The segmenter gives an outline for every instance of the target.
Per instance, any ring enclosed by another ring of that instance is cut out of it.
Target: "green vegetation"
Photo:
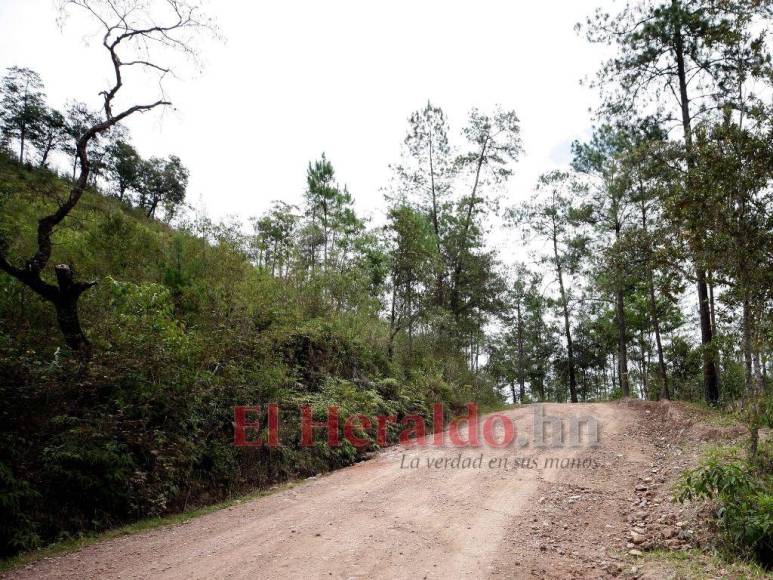
[[[5,513],[0,531],[6,554],[83,531],[102,529],[136,519],[174,512],[295,477],[302,477],[351,463],[373,448],[299,448],[298,406],[308,404],[321,414],[330,405],[339,406],[342,418],[351,413],[391,415],[421,414],[431,419],[430,405],[439,400],[454,412],[470,399],[491,405],[500,400],[491,387],[468,369],[464,352],[453,349],[451,339],[416,332],[410,341],[392,336],[394,355],[389,359],[390,324],[378,316],[381,305],[371,292],[389,253],[358,229],[347,239],[335,225],[336,242],[328,244],[328,262],[320,261],[321,248],[307,259],[318,261],[302,271],[270,275],[270,266],[255,267],[245,251],[253,237],[205,220],[173,229],[94,191],[89,191],[55,241],[54,260],[80,263],[79,273],[99,282],[84,298],[81,312],[95,355],[86,368],[62,347],[51,308],[9,277],[0,278],[2,329],[1,361],[3,410],[0,497]],[[35,216],[44,213],[69,184],[45,170],[29,170],[4,155],[0,160],[0,180],[6,188],[2,227],[14,253],[34,244]],[[233,447],[233,405],[278,403],[282,409],[282,448],[237,449]],[[302,250],[293,250],[293,260],[307,260]],[[274,260],[272,253],[263,253],[262,262]]]
[[[646,564],[647,571],[660,572],[664,575],[680,579],[702,579],[708,577],[724,577],[750,579],[759,578],[769,578],[769,574],[765,570],[754,563],[725,558],[720,554],[708,553],[700,550],[695,549],[687,551],[655,550],[646,552],[643,559]],[[639,564],[642,560],[637,558],[633,564]]]
[[[754,557],[767,565],[771,564],[773,556],[773,486],[770,473],[761,473],[750,465],[741,461],[726,463],[709,460],[699,468],[685,474],[677,497],[680,501],[691,500],[714,500],[717,504],[717,518],[719,527],[726,545],[730,550]]]
[[[29,551],[0,561],[0,573],[43,559],[76,551],[98,542],[120,537],[144,532],[160,528],[184,524],[195,518],[254,499],[260,498],[276,492],[291,488],[298,483],[292,481],[287,483],[274,486],[224,501],[160,517],[148,518],[102,532],[88,533],[82,534],[77,537],[56,542],[45,547]]]
[[[746,412],[742,414],[750,431],[749,445],[745,448],[739,445],[720,445],[706,450],[704,459],[699,467],[683,474],[675,495],[677,501],[705,501],[711,503],[721,541],[721,546],[728,556],[739,555],[743,558],[757,561],[769,569],[773,564],[773,442],[768,439],[759,444],[757,429],[771,424],[770,403],[771,396],[767,396],[745,406]]]
[[[540,176],[531,200],[516,205],[505,196],[522,150],[519,119],[512,109],[472,110],[463,126],[454,129],[442,109],[430,102],[410,115],[404,146],[385,197],[384,224],[367,223],[355,210],[356,191],[349,191],[325,154],[308,165],[303,202],[297,207],[278,200],[260,217],[216,223],[185,205],[190,170],[177,155],[145,159],[132,145],[126,124],[135,115],[171,105],[162,89],[157,100],[118,108],[134,70],[162,81],[170,70],[164,48],[195,57],[194,37],[215,30],[194,2],[63,0],[62,4],[104,30],[100,47],[115,72],[96,111],[77,101],[61,111],[47,103],[43,80],[32,70],[12,66],[0,83],[0,471],[0,555],[5,556],[55,540],[216,502],[243,492],[349,464],[376,447],[372,429],[368,447],[300,447],[297,407],[309,404],[318,419],[331,404],[345,414],[429,416],[432,403],[445,403],[452,414],[472,400],[489,409],[506,401],[586,401],[621,398],[701,400],[712,407],[737,405],[751,432],[751,463],[715,464],[691,475],[684,492],[723,503],[722,525],[733,545],[766,556],[769,543],[769,482],[758,432],[770,424],[771,350],[773,339],[773,114],[769,101],[773,70],[765,34],[773,6],[770,1],[661,0],[631,2],[616,15],[598,13],[581,28],[592,42],[610,43],[617,51],[597,75],[601,101],[589,140],[573,143],[571,164]],[[234,405],[281,405],[282,448],[232,446]],[[522,236],[521,262],[504,263],[513,248],[493,249],[489,232],[498,225]]]

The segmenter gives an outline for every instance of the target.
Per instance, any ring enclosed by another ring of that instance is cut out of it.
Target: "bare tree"
[[[179,52],[195,60],[196,55],[192,42],[196,34],[202,31],[216,32],[213,23],[204,17],[197,2],[182,0],[61,0],[60,5],[61,14],[64,18],[70,10],[86,12],[90,18],[97,21],[102,31],[102,45],[109,55],[114,69],[114,83],[101,93],[103,110],[95,123],[88,127],[76,138],[76,156],[80,171],[68,196],[53,212],[40,218],[37,229],[37,251],[17,267],[6,254],[7,244],[0,240],[0,268],[54,305],[59,326],[68,347],[77,353],[85,360],[90,356],[90,344],[81,326],[78,313],[78,301],[81,295],[97,282],[77,281],[73,265],[60,263],[53,267],[55,283],[47,280],[46,269],[52,256],[52,236],[56,228],[69,216],[80,200],[88,185],[90,172],[89,146],[91,142],[131,115],[170,105],[164,94],[162,80],[171,73],[170,65],[164,63],[164,53]],[[116,99],[124,85],[124,72],[131,68],[137,68],[158,76],[159,96],[153,101],[117,109]]]

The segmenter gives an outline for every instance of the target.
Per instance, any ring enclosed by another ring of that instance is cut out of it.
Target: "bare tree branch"
[[[90,142],[128,117],[172,104],[163,95],[163,89],[160,85],[161,97],[152,103],[129,106],[117,114],[113,113],[113,102],[123,86],[122,67],[137,66],[160,73],[160,82],[171,70],[171,66],[158,63],[154,54],[151,58],[151,45],[179,51],[190,57],[196,54],[188,38],[183,35],[190,30],[208,29],[216,34],[215,29],[199,15],[198,5],[195,1],[167,0],[157,3],[148,3],[141,0],[60,0],[61,15],[70,7],[84,11],[104,28],[102,43],[109,55],[113,66],[115,78],[113,85],[100,93],[103,98],[104,118],[93,124],[77,140],[76,151],[81,171],[66,200],[54,211],[38,220],[37,235],[37,248],[33,256],[26,260],[23,268],[14,266],[6,257],[4,248],[0,247],[0,269],[24,284],[38,295],[54,304],[60,328],[69,347],[87,359],[90,353],[89,343],[80,325],[77,308],[78,298],[96,283],[75,280],[75,270],[68,264],[59,264],[54,267],[56,286],[43,280],[42,274],[50,260],[52,252],[52,236],[55,229],[76,207],[87,187],[91,168],[88,154]],[[166,6],[165,23],[157,24],[151,6]],[[135,52],[132,57],[123,62],[118,49]],[[142,41],[132,48],[131,41],[136,39]]]

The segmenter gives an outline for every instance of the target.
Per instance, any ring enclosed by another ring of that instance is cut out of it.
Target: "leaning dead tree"
[[[98,121],[83,131],[76,143],[79,172],[67,198],[51,213],[40,218],[37,227],[37,250],[29,259],[13,259],[7,255],[7,245],[0,242],[0,268],[54,306],[59,327],[68,347],[84,359],[89,357],[91,349],[79,319],[78,302],[83,293],[95,285],[95,281],[78,281],[72,264],[55,264],[52,274],[48,268],[52,255],[52,238],[57,227],[68,217],[79,202],[88,185],[90,172],[89,147],[94,140],[130,116],[170,105],[163,92],[163,78],[172,74],[171,65],[164,62],[175,52],[196,59],[192,41],[201,30],[215,32],[212,23],[204,18],[198,3],[184,0],[64,0],[60,3],[61,15],[66,16],[71,9],[84,12],[99,25],[102,45],[109,55],[114,72],[114,83],[101,93],[102,105]],[[148,103],[118,107],[116,100],[124,85],[124,75],[128,69],[139,69],[157,76],[160,95]]]

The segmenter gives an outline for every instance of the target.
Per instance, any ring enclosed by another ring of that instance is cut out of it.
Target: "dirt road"
[[[534,407],[522,407],[504,412],[530,440],[526,447],[463,449],[459,467],[451,463],[461,452],[457,448],[388,449],[369,461],[310,480],[301,485],[175,526],[99,543],[72,554],[38,562],[10,573],[11,578],[361,578],[610,577],[631,565],[629,551],[640,544],[627,538],[632,526],[639,526],[646,541],[667,535],[668,517],[655,518],[656,510],[666,505],[669,485],[679,465],[666,462],[666,448],[672,448],[658,429],[669,429],[671,421],[661,404],[545,405],[545,413],[562,418],[567,431],[571,415],[594,415],[600,426],[599,447],[535,448],[531,439]],[[480,461],[463,469],[464,459]]]

